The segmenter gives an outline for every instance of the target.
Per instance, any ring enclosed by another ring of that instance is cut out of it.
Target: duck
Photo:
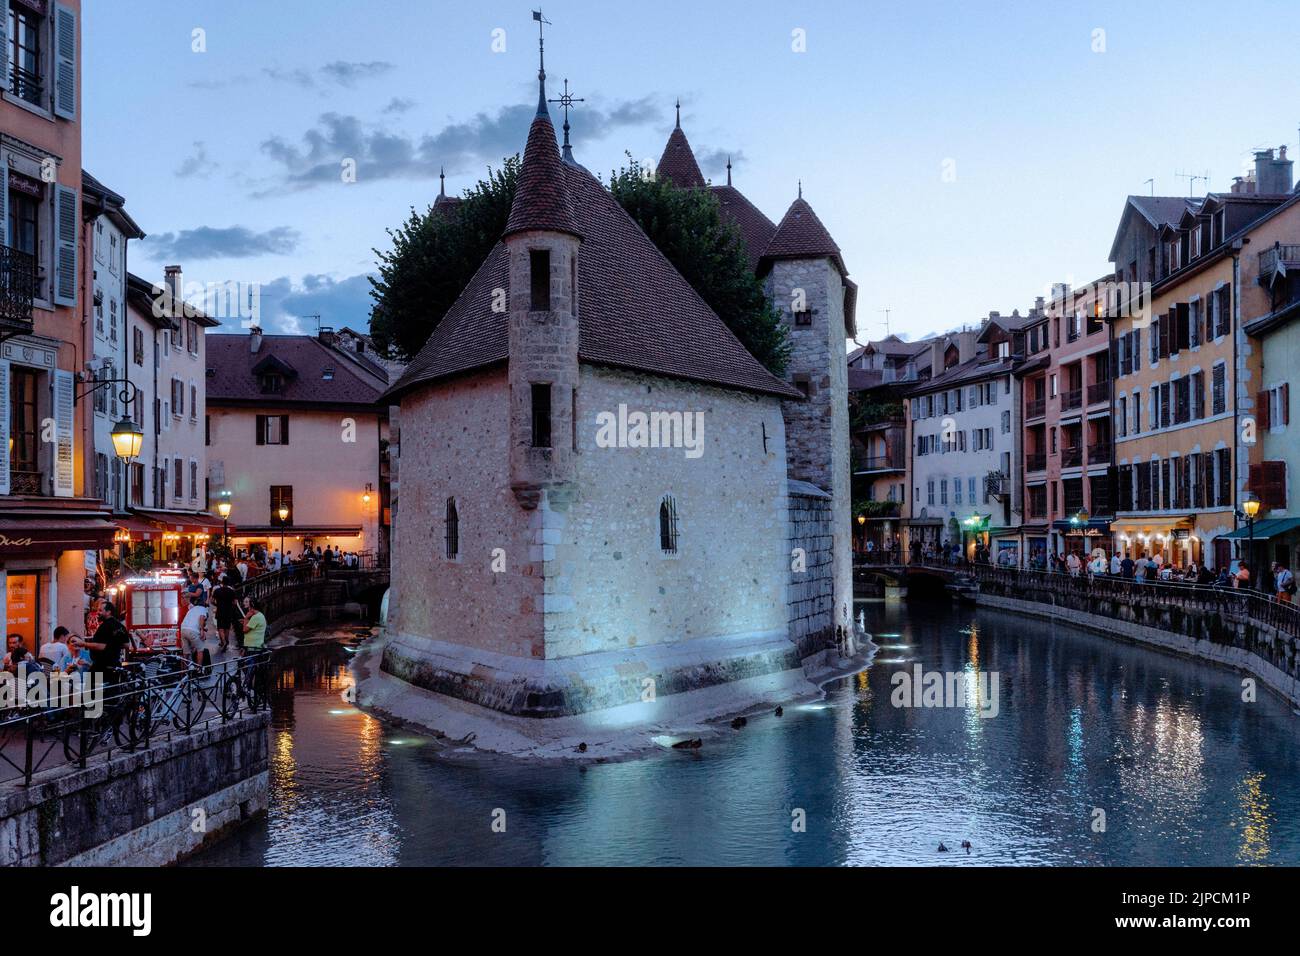
[[[784,712],[783,707],[778,705],[775,709],[774,713],[777,718],[782,717]]]

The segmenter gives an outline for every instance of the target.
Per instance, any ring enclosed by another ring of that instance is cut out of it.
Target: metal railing
[[[1076,444],[1075,446],[1061,447],[1060,451],[1061,467],[1076,467],[1081,465],[1082,461],[1082,446]]]
[[[1092,384],[1087,387],[1087,400],[1089,405],[1105,402],[1109,401],[1111,393],[1110,381],[1103,381]]]
[[[1062,410],[1073,409],[1082,407],[1083,397],[1083,389],[1079,388],[1062,392],[1060,396]]]
[[[1087,447],[1087,456],[1089,464],[1093,464],[1107,462],[1111,461],[1111,447],[1109,442],[1090,443]]]
[[[861,471],[871,471],[902,470],[903,466],[895,463],[895,457],[890,455],[879,455],[875,456],[871,456],[861,460]]]
[[[1026,401],[1025,410],[1026,419],[1029,419],[1046,416],[1046,399],[1031,399]]]
[[[201,730],[215,722],[226,723],[248,713],[264,711],[269,699],[271,650],[203,666],[176,655],[160,655],[102,673],[105,681],[96,691],[91,672],[66,677],[77,682],[89,699],[68,703],[67,693],[48,699],[59,703],[10,707],[0,712],[0,772],[7,766],[29,787],[35,774],[62,761],[84,769],[92,756],[146,749],[156,741]],[[22,679],[29,682],[38,675],[29,670]],[[42,672],[48,685],[51,675],[47,668]]]
[[[1025,467],[1028,472],[1044,471],[1046,468],[1046,463],[1047,457],[1045,453],[1027,453],[1025,461]]]
[[[0,245],[0,327],[15,328],[20,331],[30,331],[33,324],[33,307],[37,286],[36,260],[32,255],[6,245]]]

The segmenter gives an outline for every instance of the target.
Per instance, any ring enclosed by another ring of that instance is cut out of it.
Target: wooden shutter
[[[55,226],[54,302],[59,305],[75,306],[77,301],[78,272],[77,267],[78,233],[78,192],[63,185],[56,185]]]
[[[77,13],[63,4],[56,4],[54,15],[54,84],[53,109],[55,114],[66,119],[76,119],[77,68]]]
[[[286,446],[289,442],[289,415],[282,415],[280,418],[280,443]]]
[[[265,444],[266,426],[266,415],[256,415],[256,444],[260,446]]]
[[[1261,489],[1259,496],[1263,505],[1271,509],[1281,509],[1286,507],[1286,461],[1264,461],[1257,466],[1251,465],[1252,473],[1258,466],[1261,477]]]
[[[0,495],[10,494],[10,459],[9,438],[10,416],[9,402],[10,396],[10,362],[0,358]]]
[[[55,426],[54,492],[56,496],[72,496],[74,492],[74,377],[72,372],[57,368],[53,373],[53,403]]]
[[[1289,383],[1285,383],[1280,386],[1279,408],[1280,416],[1280,420],[1279,424],[1283,426],[1289,425]]]
[[[1256,411],[1256,419],[1257,427],[1261,430],[1266,430],[1270,428],[1270,418],[1269,395],[1269,391],[1261,391],[1256,393],[1255,399]]]

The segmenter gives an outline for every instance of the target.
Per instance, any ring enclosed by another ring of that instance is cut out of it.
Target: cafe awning
[[[117,516],[114,520],[117,529],[130,535],[132,541],[147,541],[161,536],[162,532],[157,525],[130,516]]]
[[[240,526],[237,536],[243,538],[254,536],[269,536],[278,538],[283,533],[287,537],[354,537],[361,534],[362,528],[358,525],[293,525],[289,526],[269,525]],[[231,536],[236,536],[233,531]]]
[[[1254,522],[1253,537],[1256,540],[1264,540],[1280,536],[1300,528],[1300,517],[1290,518],[1267,519]],[[1252,537],[1251,530],[1247,525],[1243,524],[1232,532],[1219,537],[1236,540],[1248,540]]]
[[[1091,518],[1085,523],[1077,522],[1069,519],[1055,520],[1051,523],[1053,530],[1067,534],[1079,534],[1087,536],[1110,534],[1112,527],[1112,520],[1107,518]]]
[[[95,550],[112,547],[116,527],[107,518],[95,516],[74,516],[42,517],[34,516],[30,518],[0,518],[0,561],[26,557],[53,557],[66,550]]]
[[[214,535],[222,532],[223,524],[220,518],[205,512],[181,512],[151,511],[135,509],[135,514],[146,521],[151,522],[163,531],[184,534],[203,534]]]

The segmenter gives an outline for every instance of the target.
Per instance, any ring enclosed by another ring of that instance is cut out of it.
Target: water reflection
[[[1300,756],[1295,715],[1271,696],[1243,704],[1236,675],[1069,629],[991,612],[876,604],[865,608],[868,629],[907,649],[907,657],[878,657],[869,670],[832,684],[824,701],[786,707],[784,716],[764,715],[690,752],[671,751],[628,763],[540,768],[482,756],[467,761],[403,728],[388,727],[348,704],[347,652],[328,642],[286,659],[274,693],[270,813],[202,855],[197,864],[491,864],[1007,864],[1210,865],[1300,863]],[[891,707],[891,675],[919,664],[927,671],[998,676],[998,717],[980,718],[974,708]],[[969,839],[974,851],[935,854],[940,839],[952,848]],[[797,810],[807,817],[806,833],[791,827]],[[491,828],[497,810],[504,814],[505,833]]]

